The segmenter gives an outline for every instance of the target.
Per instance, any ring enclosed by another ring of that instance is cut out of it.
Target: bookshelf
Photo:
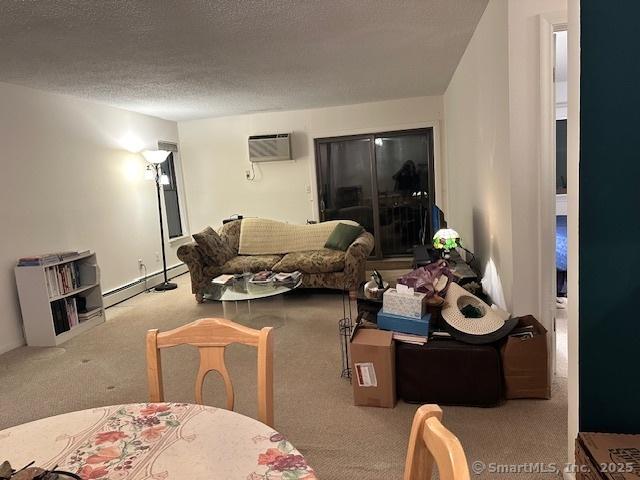
[[[23,321],[26,342],[30,346],[57,346],[105,321],[105,315],[100,282],[100,272],[95,253],[87,252],[76,254],[67,252],[62,254],[57,254],[34,257],[25,265],[18,264],[15,268],[15,274]]]

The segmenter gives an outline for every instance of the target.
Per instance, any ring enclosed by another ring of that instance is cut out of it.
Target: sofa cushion
[[[206,258],[207,264],[217,265],[221,265],[230,259],[235,255],[232,250],[211,227],[208,227],[200,232],[192,235],[198,246]]]
[[[346,251],[353,241],[363,232],[363,228],[360,226],[355,226],[343,223],[338,223],[324,245],[325,248],[342,251]]]
[[[305,273],[321,273],[338,272],[343,270],[345,265],[345,253],[337,250],[321,249],[323,250],[317,250],[302,252],[295,252],[286,254],[272,269],[276,272],[291,272],[299,270]]]
[[[274,265],[275,265],[283,258],[279,255],[239,255],[229,260],[221,267],[223,272],[228,274],[235,273],[242,273],[246,271],[255,272],[263,270],[272,270]]]
[[[327,240],[337,224],[342,223],[357,225],[356,223],[348,220],[332,221],[315,224],[299,225],[259,218],[244,218],[241,223],[239,246],[239,254],[246,255],[282,254],[294,252],[302,252],[322,249]]]
[[[241,228],[242,220],[233,220],[222,225],[217,231],[223,241],[231,248],[234,253],[234,255],[238,255],[240,232]]]

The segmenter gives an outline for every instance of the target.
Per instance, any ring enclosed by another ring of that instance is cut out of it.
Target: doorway
[[[562,26],[553,33],[554,43],[554,76],[555,122],[555,218],[556,254],[555,259],[556,291],[555,332],[556,356],[555,369],[557,375],[567,376],[568,353],[567,340],[567,299],[568,287],[567,280],[568,262],[567,195],[568,191],[567,172],[567,82],[568,71],[567,50],[567,34],[566,27]]]
[[[558,388],[567,389],[567,439],[568,461],[574,462],[574,440],[578,432],[577,411],[577,357],[576,353],[577,323],[575,300],[578,294],[577,277],[577,228],[578,158],[577,153],[579,122],[577,115],[579,111],[579,98],[576,94],[579,84],[579,21],[574,10],[570,31],[568,27],[567,14],[563,12],[540,15],[540,115],[540,149],[541,155],[539,185],[540,216],[539,220],[541,257],[540,274],[540,313],[549,329],[550,373]],[[558,290],[567,296],[566,308],[558,308]],[[545,248],[552,245],[556,248]]]
[[[348,219],[357,222],[374,235],[375,243],[372,258],[396,257],[412,255],[413,246],[429,241],[432,235],[431,218],[435,189],[433,151],[433,128],[417,129],[315,139],[317,181],[320,216],[321,221]]]

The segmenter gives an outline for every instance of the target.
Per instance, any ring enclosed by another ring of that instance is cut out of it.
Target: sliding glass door
[[[433,137],[432,128],[397,132],[388,132],[365,135],[316,139],[316,160],[320,215],[321,220],[350,219],[356,221],[376,237],[376,245],[373,256],[377,258],[410,255],[414,245],[420,244],[423,237],[429,242],[431,234],[430,211],[434,200],[433,161]]]
[[[377,175],[379,229],[378,234],[384,256],[404,255],[411,254],[413,246],[420,243],[423,227],[430,227],[429,183],[433,176],[430,172],[430,138],[426,133],[420,134],[406,134],[375,136],[375,159]],[[429,236],[431,230],[423,232]]]

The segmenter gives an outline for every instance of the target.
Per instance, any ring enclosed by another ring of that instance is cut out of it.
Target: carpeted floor
[[[250,327],[275,326],[275,427],[287,436],[304,455],[322,480],[354,479],[365,480],[401,479],[409,430],[416,406],[401,402],[393,409],[354,407],[350,383],[339,378],[340,360],[336,322],[342,315],[341,297],[335,293],[297,291],[283,296],[252,302],[250,313],[244,304],[225,313]],[[189,291],[188,275],[177,279],[180,288],[171,292],[143,294],[107,310],[108,322],[70,341],[61,348],[20,348],[0,356],[0,429],[43,417],[96,406],[143,401],[147,398],[145,370],[144,336],[148,328],[170,329],[201,317],[223,316],[221,303],[197,305]],[[499,407],[488,409],[443,406],[446,425],[460,438],[470,463],[479,459],[485,463],[518,464],[533,462],[566,462],[566,377],[556,377],[552,400],[528,400],[510,401]],[[194,401],[193,386],[198,358],[195,349],[179,347],[163,353],[166,399],[172,401]],[[231,346],[227,360],[236,391],[237,411],[255,417],[255,350],[241,346]],[[211,374],[205,386],[205,403],[224,406],[221,381]],[[549,478],[554,476],[509,474],[508,478]],[[492,478],[487,473],[473,478]]]

